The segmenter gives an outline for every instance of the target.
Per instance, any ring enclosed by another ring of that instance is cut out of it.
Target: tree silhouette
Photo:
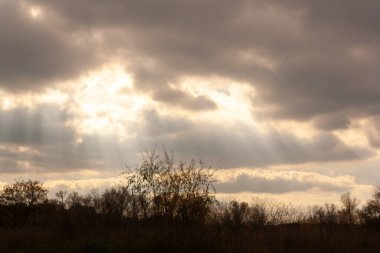
[[[238,226],[242,225],[248,221],[249,206],[248,203],[244,202],[238,203],[240,202],[235,201],[231,201],[228,206],[226,210],[224,212],[223,219],[225,224],[231,225]]]
[[[99,203],[100,211],[102,213],[106,215],[117,219],[121,219],[124,216],[128,216],[129,206],[131,202],[131,197],[129,193],[126,188],[122,187],[117,187],[119,188],[112,187],[114,188],[106,189],[105,191],[101,196]]]
[[[356,217],[358,212],[358,208],[359,202],[356,198],[351,197],[350,191],[341,195],[341,202],[343,206],[341,210],[340,211],[340,218],[341,218],[340,222],[344,224],[354,224],[356,221]]]
[[[333,225],[338,223],[338,210],[335,204],[331,203],[331,204],[326,203],[323,207],[318,205],[312,207],[309,211],[309,216],[306,220],[310,223],[319,224],[324,224]]]
[[[42,183],[37,181],[27,180],[22,180],[20,181],[16,181],[14,184],[5,186],[3,190],[1,191],[0,196],[0,203],[4,205],[8,205],[23,204],[29,206],[37,204],[41,204],[47,200],[47,196],[48,190],[43,187]]]
[[[182,162],[175,164],[173,152],[169,154],[164,147],[162,153],[156,151],[146,152],[139,166],[134,170],[129,170],[122,174],[126,182],[126,186],[132,197],[132,211],[135,212],[137,207],[139,210],[138,217],[145,217],[163,218],[172,220],[193,221],[201,221],[205,219],[209,211],[212,204],[215,200],[213,182],[213,174],[210,168],[206,168],[202,162],[196,163],[193,159],[188,163]]]
[[[367,202],[360,214],[362,219],[365,224],[377,226],[379,229],[380,227],[380,187],[375,187],[374,189],[372,198]]]
[[[62,207],[64,207],[65,203],[65,199],[67,194],[67,191],[59,190],[61,191],[56,192],[55,195],[58,199]]]

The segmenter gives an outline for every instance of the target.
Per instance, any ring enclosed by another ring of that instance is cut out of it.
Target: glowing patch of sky
[[[70,111],[74,116],[72,124],[76,126],[79,132],[89,134],[93,133],[102,134],[116,134],[124,138],[128,133],[128,129],[134,126],[138,116],[138,114],[147,102],[147,97],[143,95],[138,94],[134,91],[132,78],[125,71],[121,65],[114,64],[103,67],[100,71],[92,72],[82,78],[76,83],[72,84],[73,93],[70,97],[68,105]]]

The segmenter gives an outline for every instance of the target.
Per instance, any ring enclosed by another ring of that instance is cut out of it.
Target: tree
[[[48,190],[43,187],[42,183],[37,181],[27,180],[23,180],[19,181],[16,181],[14,184],[5,186],[3,190],[1,191],[0,196],[0,203],[4,205],[8,205],[23,204],[30,206],[43,203],[47,200],[47,196]]]
[[[360,214],[361,217],[364,223],[368,225],[374,225],[380,227],[380,187],[375,187],[373,193],[372,197],[366,204],[363,208]]]
[[[262,226],[266,224],[268,219],[266,203],[264,201],[260,200],[256,200],[255,202],[251,204],[249,214],[249,223],[255,225]]]
[[[326,203],[324,206],[325,207],[317,205],[312,207],[309,211],[309,215],[308,220],[310,223],[323,224],[333,225],[338,223],[338,211],[335,205],[336,204],[331,203],[331,204]]]
[[[162,153],[156,151],[146,152],[141,162],[135,170],[129,170],[123,173],[126,183],[126,187],[131,195],[133,210],[139,209],[138,217],[147,218],[148,216],[158,218],[175,219],[185,221],[204,221],[209,211],[212,204],[215,200],[213,182],[213,173],[210,168],[205,167],[201,160],[198,164],[193,160],[187,163],[183,162],[176,164],[173,153],[168,153],[164,147]]]
[[[271,225],[290,224],[296,223],[302,220],[303,216],[302,212],[300,212],[299,208],[294,207],[291,203],[273,202],[268,202],[266,206],[267,214],[267,224]]]
[[[61,190],[57,192],[56,191],[55,195],[58,199],[62,207],[64,207],[66,195],[67,195],[67,191],[63,191]]]
[[[338,222],[338,211],[336,205],[332,203],[328,204],[326,202],[325,207],[325,223],[332,225],[333,224],[337,224]]]
[[[43,187],[42,183],[37,181],[27,180],[20,180],[11,185],[6,185],[0,193],[0,204],[2,205],[1,212],[1,219],[0,223],[5,224],[8,226],[23,226],[29,222],[33,222],[36,220],[43,218],[39,210],[42,210],[41,207],[43,203],[47,203],[47,195],[48,191]]]
[[[348,192],[341,195],[341,202],[343,206],[341,210],[340,211],[340,222],[344,224],[353,224],[356,222],[356,218],[358,210],[359,201],[355,198],[352,198],[350,192]]]
[[[100,199],[100,211],[101,213],[106,215],[111,216],[114,218],[121,218],[125,215],[127,215],[128,209],[128,205],[130,202],[130,195],[126,188],[120,187],[117,188],[113,187],[105,190]]]
[[[234,200],[229,203],[227,208],[224,212],[224,216],[223,218],[225,223],[231,225],[238,226],[242,225],[248,221],[248,217],[249,207],[248,203],[244,202],[240,202],[240,203]]]
[[[83,197],[79,195],[79,193],[75,191],[69,193],[66,199],[66,203],[68,207],[69,208],[81,206],[83,205]]]

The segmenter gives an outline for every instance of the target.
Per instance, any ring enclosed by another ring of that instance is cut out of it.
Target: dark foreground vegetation
[[[5,187],[0,193],[0,252],[87,252],[91,253],[110,252],[255,252],[380,252],[380,188],[375,188],[372,199],[359,208],[357,200],[348,193],[341,195],[342,205],[327,204],[323,206],[314,206],[305,211],[286,204],[274,204],[258,200],[251,203],[239,202],[221,203],[215,200],[212,171],[201,163],[174,163],[173,156],[164,151],[162,155],[155,152],[147,153],[136,170],[129,170],[123,174],[123,180],[119,186],[110,188],[101,193],[94,191],[86,195],[80,195],[75,192],[68,193],[64,191],[56,192],[56,199],[48,199],[46,190],[40,182],[28,180],[18,181]]]

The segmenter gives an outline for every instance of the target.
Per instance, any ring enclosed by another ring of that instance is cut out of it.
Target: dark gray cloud
[[[376,148],[380,148],[380,134],[378,130],[372,129],[367,131],[367,139],[372,147]]]
[[[24,108],[18,108],[0,113],[0,120],[1,134],[0,141],[4,146],[0,154],[0,158],[4,160],[4,168],[15,168],[15,172],[22,170],[18,169],[24,162],[28,162],[28,166],[35,169],[35,173],[57,171],[64,172],[87,169],[102,171],[122,171],[125,164],[134,166],[139,158],[139,152],[156,148],[160,145],[164,145],[170,150],[174,150],[177,158],[184,161],[194,158],[201,158],[214,167],[228,168],[233,167],[255,167],[279,164],[295,164],[309,162],[319,162],[342,161],[364,159],[374,154],[370,150],[346,146],[331,134],[323,134],[311,140],[300,139],[290,134],[279,133],[274,130],[268,130],[266,134],[260,133],[258,129],[239,126],[232,128],[210,123],[198,124],[182,117],[170,116],[164,116],[155,111],[146,111],[144,120],[141,125],[132,136],[122,141],[115,135],[109,135],[95,134],[78,136],[75,132],[67,123],[71,116],[66,112],[53,105],[42,105],[30,111]],[[12,151],[16,147],[30,148],[21,152]],[[82,138],[80,142],[76,141],[78,137]],[[11,165],[10,161],[16,162]]]
[[[299,138],[291,134],[270,129],[264,133],[258,129],[237,124],[232,128],[217,119],[212,123],[193,123],[190,118],[165,117],[154,111],[145,112],[142,126],[125,141],[119,141],[118,136],[84,135],[80,143],[76,142],[76,132],[66,124],[69,114],[59,108],[43,107],[32,109],[21,108],[0,112],[0,143],[6,145],[22,145],[35,148],[37,153],[0,152],[0,161],[4,172],[21,172],[23,162],[28,161],[40,171],[67,171],[89,169],[123,168],[124,163],[136,162],[138,151],[152,148],[162,144],[174,150],[178,159],[201,158],[214,167],[253,167],[280,164],[299,164],[313,162],[353,161],[374,156],[370,150],[347,146],[329,131],[347,128],[358,118],[375,117],[380,111],[380,86],[378,82],[378,67],[380,63],[379,2],[374,0],[325,2],[308,0],[283,1],[243,0],[159,0],[155,1],[115,0],[24,0],[0,0],[0,88],[15,92],[35,90],[50,85],[58,80],[72,79],[81,73],[100,64],[99,54],[105,62],[114,57],[125,60],[128,70],[133,76],[138,92],[149,94],[154,100],[173,106],[195,111],[216,109],[216,104],[207,96],[193,96],[181,90],[177,83],[185,77],[221,77],[250,84],[255,90],[254,103],[267,118],[288,119],[310,122],[323,132],[310,139]],[[293,187],[289,182],[276,182],[281,185],[277,192],[310,189],[311,185],[299,182]],[[369,143],[375,148],[380,147],[380,127],[374,126],[367,134]],[[30,4],[41,7],[43,19],[31,20],[27,8]],[[270,191],[266,182],[254,179],[266,192]],[[254,180],[242,177],[238,184]],[[225,185],[232,192],[234,187]],[[327,190],[329,186],[319,186]]]
[[[5,111],[0,111],[0,142],[3,144],[16,144],[30,146],[38,146],[45,145],[50,146],[70,142],[74,139],[74,130],[65,125],[69,115],[64,111],[60,110],[57,106],[45,104],[47,105],[42,105],[35,108],[29,108],[23,107]]]
[[[327,131],[341,129],[346,129],[350,126],[350,122],[348,118],[342,113],[337,113],[335,114],[331,114],[321,115],[317,117],[314,121],[314,125],[319,129],[321,129]]]
[[[66,29],[64,25],[56,18],[45,13],[44,19],[38,20],[33,20],[29,12],[27,1],[0,1],[0,89],[16,92],[21,92],[39,89],[51,85],[55,82],[74,78],[83,72],[99,63],[94,54],[94,48],[89,47],[89,41],[84,42],[82,37],[82,42],[76,38],[75,31]]]
[[[44,147],[40,148],[41,155],[32,160],[35,166],[40,167],[40,172],[55,171],[64,172],[85,170],[106,171],[112,171],[116,172],[125,168],[125,162],[131,158],[129,157],[134,157],[135,153],[131,154],[129,153],[131,149],[127,143],[120,143],[116,136],[90,135],[84,135],[80,143],[75,142],[74,140],[70,143],[55,146],[50,148]],[[134,148],[132,152],[136,152]]]
[[[126,157],[122,158],[122,152],[126,152],[129,156],[130,147],[126,144],[121,144],[116,136],[90,135],[83,135],[81,143],[77,141],[77,137],[79,137],[73,128],[67,124],[71,117],[66,111],[59,108],[55,105],[47,104],[43,104],[33,109],[29,109],[24,107],[6,111],[0,111],[0,143],[4,146],[0,151],[0,167],[4,172],[11,173],[26,173],[29,167],[35,172],[63,172],[87,169],[96,170],[123,168]],[[20,147],[25,150],[23,152],[17,151]],[[23,166],[26,162],[28,165]]]
[[[20,165],[16,160],[5,158],[1,157],[4,155],[0,153],[0,174],[14,174],[25,173],[27,172],[27,168],[26,170],[25,166]]]
[[[375,117],[371,119],[370,122],[369,126],[367,127],[367,131],[366,133],[367,139],[370,145],[375,148],[380,148],[380,117]]]
[[[267,129],[265,134],[257,128],[245,127],[241,125],[233,127],[222,126],[216,123],[192,124],[185,118],[177,117],[162,116],[155,112],[149,112],[146,117],[145,123],[145,127],[139,134],[140,142],[145,144],[149,148],[153,148],[157,145],[165,145],[167,148],[172,149],[182,158],[186,160],[193,158],[201,158],[205,160],[213,166],[226,168],[233,167],[251,167],[264,166],[278,164],[298,164],[310,162],[320,162],[345,161],[363,159],[373,156],[374,154],[370,149],[353,147],[347,146],[332,134],[326,133],[321,134],[309,139],[302,139],[288,133],[281,133],[273,129]],[[148,135],[144,133],[155,133]]]
[[[153,97],[156,100],[161,101],[172,104],[173,106],[178,105],[186,109],[195,110],[193,111],[202,110],[207,110],[214,109],[217,107],[215,103],[211,100],[205,96],[200,96],[194,97],[180,90],[176,90],[169,88],[165,89],[162,89],[156,92]]]
[[[274,117],[301,120],[308,120],[327,113],[346,111],[348,120],[358,114],[363,115],[377,113],[380,105],[378,98],[380,94],[377,68],[380,64],[379,47],[379,3],[373,0],[355,1],[345,1],[342,9],[342,1],[336,0],[325,3],[318,3],[314,1],[252,1],[240,0],[231,2],[226,0],[190,1],[165,0],[157,1],[91,1],[87,0],[75,1],[60,1],[32,0],[34,2],[49,8],[74,28],[79,27],[100,31],[114,36],[105,36],[104,48],[113,49],[118,52],[124,52],[127,58],[139,56],[143,60],[130,65],[138,87],[146,91],[152,89],[156,99],[171,102],[172,96],[163,96],[162,93],[173,93],[169,85],[182,76],[194,75],[201,76],[217,75],[251,83],[255,87],[257,94],[256,103],[267,109],[266,113]],[[242,59],[250,51],[273,63],[274,67],[269,67],[255,57],[249,61]],[[207,108],[212,108],[212,102],[200,101],[203,103],[191,102],[189,106],[205,103]],[[315,124],[323,129],[332,128],[330,123]],[[149,61],[155,63],[148,66],[143,62]]]
[[[345,8],[342,8],[342,1],[336,0],[331,1],[327,4],[310,0],[301,0],[291,1],[287,0],[282,2],[272,1],[265,1],[268,3],[284,6],[288,8],[294,8],[305,11],[308,15],[306,17],[307,22],[314,25],[318,28],[327,30],[332,29],[339,31],[343,34],[351,35],[356,34],[364,34],[368,36],[355,38],[353,39],[366,41],[369,37],[377,37],[380,30],[376,23],[379,19],[378,13],[380,8],[380,2],[373,0],[364,0],[359,2],[352,0],[344,1]]]
[[[161,136],[177,134],[186,131],[191,127],[192,127],[192,123],[188,119],[168,116],[164,117],[160,115],[157,111],[153,110],[149,110],[143,114],[144,118],[144,125],[142,130],[140,130],[142,134],[151,137],[157,137]]]
[[[351,186],[347,185],[344,185],[326,181],[325,182],[316,180],[304,180],[301,178],[290,178],[290,179],[278,177],[273,179],[262,177],[253,176],[243,173],[233,179],[229,181],[216,183],[215,187],[218,193],[239,193],[243,192],[266,193],[270,193],[275,194],[310,190],[314,188],[317,188],[323,191],[335,191],[342,192],[350,190]]]

